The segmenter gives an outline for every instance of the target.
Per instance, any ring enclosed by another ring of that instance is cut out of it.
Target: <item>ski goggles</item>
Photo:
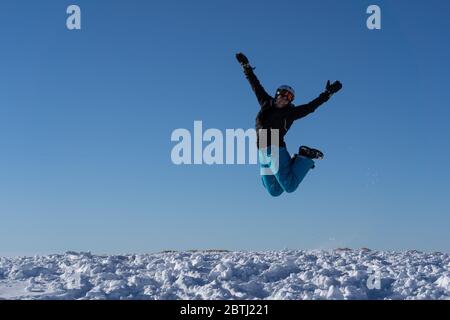
[[[278,91],[277,92],[277,96],[281,96],[287,98],[289,102],[292,102],[294,99],[294,94],[291,92],[287,90],[280,90]]]

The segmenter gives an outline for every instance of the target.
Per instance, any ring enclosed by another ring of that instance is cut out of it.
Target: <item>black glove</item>
[[[326,91],[331,95],[337,92],[342,89],[342,83],[341,85],[340,81],[336,81],[331,84],[330,85],[330,81],[328,79],[326,86]]]
[[[240,63],[243,68],[245,72],[249,72],[247,71],[255,69],[251,67],[248,59],[243,53],[240,52],[236,54],[236,58],[239,63]]]
[[[243,53],[240,52],[236,54],[236,58],[237,60],[242,66],[247,65],[249,64],[249,60],[248,59]]]

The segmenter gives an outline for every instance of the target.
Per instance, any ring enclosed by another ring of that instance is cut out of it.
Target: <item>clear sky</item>
[[[450,111],[449,95],[450,47],[448,39],[450,3],[443,0],[421,1],[256,1],[149,1],[57,0],[41,1],[3,0],[0,9],[0,255],[38,254],[76,250],[108,253],[215,248],[234,250],[315,249],[342,247],[400,250],[409,249],[450,251],[450,153],[448,146]],[[257,165],[223,166],[174,166],[171,161],[171,132],[178,128],[193,129],[194,120],[202,120],[204,128],[252,128],[259,106],[233,55],[239,51],[246,53],[267,91],[271,93],[281,84],[289,84],[297,90],[296,103],[308,102],[322,91],[328,79],[341,81],[345,88],[310,116],[295,123],[285,140],[292,153],[302,144],[322,149],[326,156],[305,179],[297,192],[272,199],[262,187]],[[66,8],[75,2],[82,10],[82,31],[67,31]],[[367,6],[378,3],[382,11],[382,30],[371,31],[366,28]]]

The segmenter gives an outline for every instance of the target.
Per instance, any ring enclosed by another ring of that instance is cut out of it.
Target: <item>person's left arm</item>
[[[338,81],[337,81],[332,84],[328,80],[325,91],[323,92],[315,99],[306,104],[297,106],[293,108],[289,116],[292,121],[302,118],[308,115],[316,110],[320,106],[324,103],[328,101],[331,96],[342,88],[342,84]]]

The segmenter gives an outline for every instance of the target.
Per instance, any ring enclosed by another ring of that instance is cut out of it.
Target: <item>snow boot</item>
[[[324,155],[321,151],[316,149],[310,148],[306,146],[301,146],[298,153],[300,156],[304,156],[309,158],[312,159],[323,159]]]

